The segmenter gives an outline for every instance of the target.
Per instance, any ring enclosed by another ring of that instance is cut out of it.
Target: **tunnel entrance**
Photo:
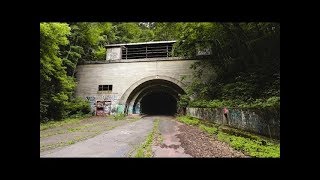
[[[169,77],[157,75],[154,79],[146,80],[141,81],[143,82],[136,83],[130,87],[122,97],[120,101],[120,106],[125,101],[124,114],[136,114],[159,115],[174,115],[178,112],[177,106],[177,102],[181,94],[185,94],[185,91],[180,87],[185,86],[181,82]],[[128,97],[125,96],[128,95]]]
[[[151,115],[174,115],[177,111],[177,101],[173,96],[168,93],[164,92],[158,92],[154,93],[151,93],[142,98],[141,103],[141,113]]]

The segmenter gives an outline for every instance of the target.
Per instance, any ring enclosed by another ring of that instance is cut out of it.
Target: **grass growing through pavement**
[[[151,148],[156,135],[158,132],[159,120],[156,120],[154,123],[153,129],[147,137],[145,142],[137,149],[137,153],[136,153],[135,157],[152,157],[152,150]]]
[[[135,117],[125,117],[125,120],[117,121],[112,120],[111,117],[104,120],[103,117],[97,119],[95,118],[86,118],[88,119],[75,118],[64,121],[46,124],[42,124],[40,134],[40,152],[70,145],[75,143],[86,139],[91,138],[105,131],[108,131],[114,128],[127,123],[131,123],[140,120],[140,115]],[[74,138],[75,134],[82,138]],[[55,137],[49,137],[54,135]],[[55,135],[60,135],[56,136]]]
[[[237,150],[239,150],[252,157],[265,158],[280,158],[280,143],[274,140],[266,138],[247,132],[232,128],[219,128],[213,123],[211,123],[212,127],[205,122],[193,117],[185,116],[181,116],[177,118],[180,122],[190,125],[194,125],[199,127],[203,131],[211,135],[216,135],[218,140],[223,141],[227,143],[232,147]]]
[[[49,121],[44,123],[40,123],[40,131],[50,128],[61,126],[67,124],[71,124],[79,122],[79,121],[85,119],[83,118],[89,117],[92,115],[90,114],[86,114],[88,115],[79,116],[81,117],[72,118],[68,118],[58,121]]]
[[[66,146],[71,145],[77,142],[82,141],[87,139],[92,138],[102,133],[103,131],[108,130],[114,129],[117,126],[110,126],[112,127],[108,127],[105,129],[97,131],[86,131],[89,132],[95,132],[92,134],[78,137],[71,139],[73,140],[66,141],[62,141],[52,144],[40,144],[40,151],[43,151]]]
[[[120,120],[124,120],[126,116],[124,113],[121,113],[113,115],[113,118],[115,121]]]

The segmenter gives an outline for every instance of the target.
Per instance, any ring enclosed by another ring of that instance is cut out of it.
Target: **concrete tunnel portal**
[[[88,100],[90,104],[91,112],[96,115],[133,114],[173,114],[178,111],[177,104],[179,98],[179,94],[185,94],[186,87],[185,83],[189,83],[192,77],[193,70],[189,68],[193,63],[200,61],[196,59],[185,59],[182,57],[176,57],[172,55],[173,45],[176,41],[154,41],[152,42],[124,43],[120,44],[110,44],[106,45],[107,52],[105,61],[88,61],[76,67],[76,77],[77,81],[76,96],[84,98]]]
[[[153,79],[144,82],[140,84],[135,88],[132,91],[128,97],[126,103],[125,113],[130,114],[136,114],[157,115],[174,115],[177,111],[177,103],[180,94],[185,94],[185,91],[176,83],[168,80],[162,79]]]

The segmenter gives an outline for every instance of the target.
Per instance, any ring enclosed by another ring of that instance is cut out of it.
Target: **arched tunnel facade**
[[[126,101],[125,112],[127,114],[137,114],[160,115],[160,114],[167,115],[174,115],[177,111],[178,108],[177,103],[179,99],[179,94],[185,94],[185,92],[181,86],[174,82],[167,79],[152,79],[144,82],[140,84],[132,90]]]

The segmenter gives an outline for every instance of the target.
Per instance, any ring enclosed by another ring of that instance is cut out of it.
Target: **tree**
[[[68,24],[64,23],[40,23],[40,119],[43,120],[54,119],[63,117],[65,113],[64,109],[65,103],[70,97],[75,86],[73,78],[67,76],[62,60],[59,56],[59,46],[63,45],[67,45],[69,42],[66,36],[70,35],[70,28]]]
[[[154,28],[155,40],[160,41],[164,41],[177,40],[179,36],[181,28],[182,28],[183,24],[183,23],[164,22],[163,22],[158,22],[154,24]]]
[[[113,40],[114,42],[115,36],[112,31],[112,23],[101,23],[83,22],[81,23],[70,23],[71,29],[71,36],[69,37],[70,45],[64,48],[64,58],[70,60],[73,64],[77,64],[79,60],[81,63],[87,61],[91,61],[104,60],[106,53],[105,44]],[[68,56],[73,54],[73,57]]]
[[[115,24],[113,31],[114,29],[115,36],[116,36],[114,44],[115,43],[131,43],[138,42],[140,41],[139,37],[141,36],[142,32],[141,28],[139,27],[138,23],[120,23],[116,25]]]
[[[210,48],[212,54],[203,57],[203,60],[193,66],[196,73],[194,82],[190,87],[192,92],[200,98],[214,99],[217,98],[250,100],[248,99],[272,96],[279,96],[280,63],[280,24],[276,23],[186,23],[181,29],[181,33],[179,37],[177,45],[175,47],[175,53],[179,56],[183,56],[186,58],[202,58],[196,55],[198,49]],[[201,75],[205,66],[210,68],[216,72],[217,76],[213,76],[204,81]]]

